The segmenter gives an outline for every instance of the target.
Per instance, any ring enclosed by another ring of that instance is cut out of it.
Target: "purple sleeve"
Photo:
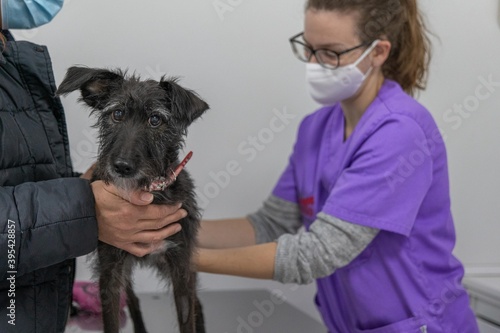
[[[364,141],[354,155],[348,168],[344,169],[338,180],[331,189],[330,194],[323,208],[323,212],[339,219],[374,228],[393,232],[408,236],[410,233],[422,202],[430,187],[432,180],[433,159],[427,143],[427,139],[422,128],[411,118],[404,116],[399,116],[385,122]]]
[[[289,160],[289,162],[285,170],[282,174],[274,188],[272,194],[277,197],[284,200],[294,203],[298,204],[297,193],[295,178],[293,158],[293,153]]]

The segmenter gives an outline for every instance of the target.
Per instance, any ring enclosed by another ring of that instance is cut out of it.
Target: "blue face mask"
[[[5,29],[29,29],[38,27],[49,22],[59,11],[62,7],[64,0],[1,0],[2,28]]]

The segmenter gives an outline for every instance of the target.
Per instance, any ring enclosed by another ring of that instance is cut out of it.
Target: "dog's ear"
[[[167,92],[167,108],[171,110],[174,117],[186,127],[190,125],[195,120],[201,116],[210,106],[204,101],[194,92],[184,88],[177,84],[177,78],[165,80],[163,77],[160,82],[160,86]]]
[[[96,69],[84,67],[72,67],[68,69],[65,77],[56,92],[56,95],[65,95],[78,89],[81,91],[81,100],[96,109],[101,109],[106,105],[109,100],[110,95],[113,90],[119,88],[122,84],[124,80],[123,74],[110,71],[106,69]]]

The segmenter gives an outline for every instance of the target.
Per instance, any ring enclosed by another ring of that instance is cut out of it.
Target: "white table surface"
[[[498,276],[481,276],[467,277],[462,281],[471,294],[478,295],[487,296],[488,298],[498,302],[500,306],[500,275]]]

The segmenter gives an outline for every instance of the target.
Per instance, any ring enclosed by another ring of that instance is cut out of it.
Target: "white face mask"
[[[360,57],[355,63],[337,68],[333,70],[325,68],[317,63],[306,63],[306,78],[309,91],[313,99],[318,103],[327,106],[331,105],[349,98],[356,94],[359,89],[372,70],[372,66],[365,75],[361,71],[357,66],[374,48],[377,44],[379,40],[375,40],[372,44]]]

